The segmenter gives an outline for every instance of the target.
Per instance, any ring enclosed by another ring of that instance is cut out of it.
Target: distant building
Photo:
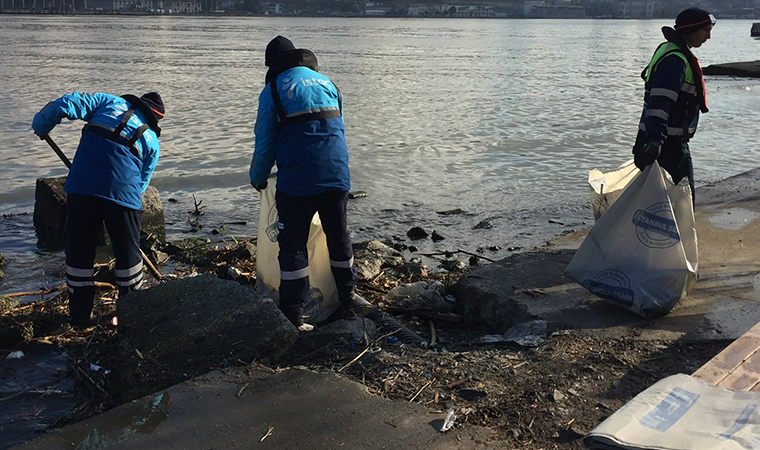
[[[286,9],[285,5],[278,3],[264,3],[264,11],[265,15],[281,15],[285,14]]]
[[[466,18],[493,18],[495,15],[494,10],[492,6],[464,6],[456,5],[451,17]]]
[[[620,17],[629,18],[650,18],[655,17],[655,9],[656,3],[652,0],[633,0],[631,1],[623,1],[619,2],[618,7],[619,8],[618,13]]]
[[[586,9],[582,6],[574,5],[568,0],[564,1],[548,2],[541,0],[536,1],[530,0],[524,2],[524,16],[531,18],[586,18]]]
[[[420,3],[418,4],[410,4],[407,10],[407,15],[411,16],[432,17],[438,17],[443,16],[465,18],[491,18],[496,16],[493,6],[481,6],[453,5],[437,3]]]

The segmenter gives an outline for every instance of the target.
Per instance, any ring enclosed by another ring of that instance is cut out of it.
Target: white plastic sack
[[[590,450],[745,450],[760,449],[760,416],[757,411],[760,400],[760,393],[734,391],[709,384],[684,374],[677,374],[661,380],[632,399],[583,438],[584,446]]]
[[[337,308],[339,304],[337,290],[330,266],[329,254],[325,235],[318,214],[315,214],[311,222],[307,246],[309,258],[309,276],[310,288],[303,314],[313,322],[325,321]],[[280,274],[278,258],[279,248],[277,237],[279,232],[278,223],[278,212],[276,206],[275,197],[276,173],[269,176],[267,188],[260,192],[261,204],[258,232],[256,260],[257,268],[257,290],[265,296],[279,302],[279,294]]]
[[[655,162],[634,179],[618,199],[591,229],[566,270],[582,285],[597,296],[611,301],[643,317],[667,314],[681,298],[687,296],[697,280],[697,242],[690,188],[686,179],[675,186],[668,175]]]
[[[639,173],[639,169],[635,166],[633,158],[631,159],[610,172],[603,172],[598,169],[594,169],[589,172],[588,182],[590,190],[590,198],[593,215],[596,221],[603,215]]]

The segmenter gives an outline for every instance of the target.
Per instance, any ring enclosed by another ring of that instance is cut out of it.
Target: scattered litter
[[[453,427],[456,417],[453,407],[448,410],[448,411],[444,420],[444,422],[442,426],[441,427],[440,432],[444,433]]]
[[[446,295],[444,286],[440,281],[436,280],[431,282],[426,281],[422,281],[399,286],[394,288],[385,295],[384,300],[395,307],[407,310],[415,310],[420,309],[429,310],[433,310],[441,312],[450,312],[455,307],[456,299],[450,295]]]
[[[17,359],[21,359],[25,357],[25,353],[23,351],[19,350],[11,353],[5,358],[6,360]]]
[[[479,342],[484,344],[508,342],[513,342],[526,347],[534,347],[539,345],[543,340],[547,333],[547,322],[544,320],[533,320],[515,325],[507,330],[503,335],[486,335],[481,337]]]
[[[516,325],[507,330],[504,335],[505,339],[512,341],[522,346],[534,347],[540,343],[547,334],[547,322],[544,320],[534,320],[532,321],[524,322]]]
[[[387,342],[390,344],[397,344],[399,341],[398,337],[394,336],[390,336],[387,338]]]
[[[231,266],[230,266],[227,271],[228,275],[233,279],[235,279],[239,278],[242,274],[242,273],[238,268]]]
[[[93,371],[97,372],[101,370],[103,370],[103,373],[106,375],[110,374],[111,371],[103,368],[104,367],[91,363],[90,364],[90,369]]]

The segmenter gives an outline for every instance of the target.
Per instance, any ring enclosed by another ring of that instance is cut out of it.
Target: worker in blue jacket
[[[34,116],[32,127],[37,136],[44,137],[65,117],[71,120],[79,119],[86,122],[64,189],[67,194],[65,238],[66,263],[65,268],[69,300],[70,323],[76,326],[87,326],[91,324],[95,292],[93,266],[98,236],[104,222],[110,237],[116,262],[115,277],[121,296],[140,288],[143,281],[143,263],[139,245],[140,241],[142,194],[147,188],[159,157],[159,122],[165,115],[163,101],[158,93],[150,92],[139,98],[133,95],[118,96],[102,93],[82,93],[76,92],[61,97],[49,103]]]
[[[716,21],[713,15],[699,8],[689,8],[678,14],[674,28],[663,26],[662,31],[666,41],[658,46],[649,64],[642,73],[645,84],[644,106],[639,126],[639,131],[633,149],[635,164],[642,170],[656,160],[671,176],[675,184],[685,177],[689,182],[694,200],[693,165],[688,143],[695,134],[700,112],[708,112],[705,84],[701,67],[690,48],[698,48],[709,39]]]
[[[336,315],[345,314],[367,302],[355,293],[357,275],[353,263],[353,252],[348,229],[346,211],[350,182],[348,149],[345,140],[341,93],[329,78],[319,73],[316,56],[309,50],[295,48],[291,41],[282,36],[278,36],[266,46],[265,63],[269,68],[265,78],[266,85],[260,95],[255,131],[255,147],[249,172],[251,183],[257,190],[265,189],[270,171],[275,163],[278,169],[275,199],[279,215],[279,260],[281,279],[279,290],[281,311],[301,331],[310,331],[314,327],[304,322],[302,315],[309,287],[309,276],[307,243],[312,216],[318,212],[327,239],[331,268],[336,283],[341,305]]]

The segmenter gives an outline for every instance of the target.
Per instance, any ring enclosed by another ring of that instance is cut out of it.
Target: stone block
[[[275,361],[292,347],[298,337],[297,331],[270,299],[265,299],[252,288],[233,281],[225,280],[207,274],[196,277],[166,282],[148,289],[134,292],[121,298],[117,301],[119,367],[117,367],[122,400],[127,401],[170,386],[214,369],[254,361]]]
[[[63,233],[65,225],[66,204],[67,194],[62,190],[67,177],[60,177],[56,178],[44,178],[38,179],[36,185],[33,221],[41,241],[56,243],[63,241]],[[155,187],[149,186],[143,195],[142,233],[148,235],[152,234],[161,241],[165,241],[165,224],[164,211],[162,207],[159,192]]]

